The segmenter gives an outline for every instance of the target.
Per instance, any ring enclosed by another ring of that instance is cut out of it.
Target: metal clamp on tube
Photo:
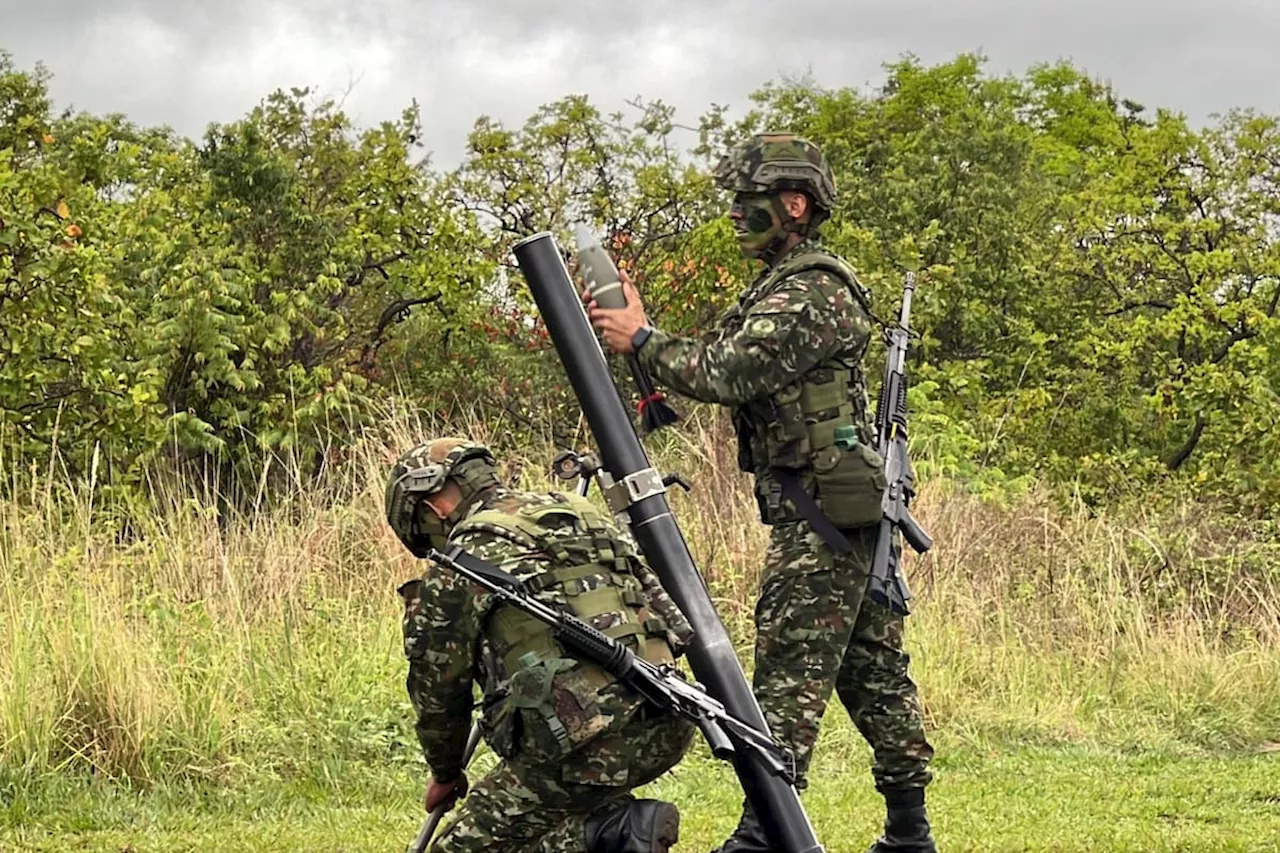
[[[607,471],[599,471],[601,487],[608,505],[614,514],[621,516],[627,513],[632,505],[652,496],[665,493],[666,487],[662,477],[653,467],[627,474],[621,481],[615,481]]]
[[[598,475],[607,495],[612,490],[618,505],[628,518],[632,534],[648,562],[696,632],[686,654],[696,679],[733,715],[763,732],[769,729],[747,681],[730,640],[667,503],[663,479],[653,471],[613,381],[606,360],[552,234],[545,232],[525,238],[514,247],[515,258],[527,281],[596,443],[603,466]],[[735,771],[773,846],[786,853],[824,853],[794,787],[753,756],[740,756],[734,760]]]

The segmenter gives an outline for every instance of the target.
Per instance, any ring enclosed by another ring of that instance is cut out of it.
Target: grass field
[[[1280,849],[1280,754],[1184,755],[1083,745],[1043,747],[969,743],[941,734],[937,737],[939,778],[932,791],[936,836],[945,851],[1266,851]],[[328,777],[257,778],[235,787],[187,782],[163,784],[148,792],[85,782],[48,783],[6,802],[0,832],[0,848],[17,850],[150,851],[402,850],[418,829],[421,778],[411,768],[366,762],[337,762]],[[851,762],[842,750],[822,750],[814,784],[803,801],[829,853],[863,852],[881,815],[860,753]],[[738,791],[729,768],[698,755],[648,791],[679,803],[683,817],[681,850],[706,851],[725,837],[736,821]],[[842,722],[830,733],[845,741],[852,734]],[[484,754],[477,767],[492,763]]]
[[[300,487],[291,504],[219,520],[200,489],[159,490],[146,510],[104,499],[92,484],[31,480],[19,499],[0,503],[0,850],[400,850],[419,822],[422,776],[403,690],[396,586],[417,569],[381,521],[382,466],[411,433],[440,430],[403,426],[393,440],[372,437],[315,492]],[[919,514],[939,544],[908,567],[919,596],[908,639],[938,755],[930,803],[946,851],[1280,850],[1280,548],[1269,531],[1175,504],[1102,516],[1062,508],[1040,495],[973,496],[935,481],[920,501]],[[672,494],[673,507],[748,665],[751,607],[765,535],[718,427],[690,420],[677,438],[653,450],[662,467],[689,474],[694,492]],[[829,712],[806,805],[828,851],[862,851],[882,815],[867,772],[869,753],[836,705]],[[685,821],[681,850],[707,850],[735,824],[740,793],[730,769],[698,754],[652,788],[681,805]],[[548,447],[514,451],[495,441],[525,485],[544,486]]]

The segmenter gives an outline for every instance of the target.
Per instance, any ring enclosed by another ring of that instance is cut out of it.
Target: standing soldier
[[[429,848],[436,853],[664,853],[678,840],[679,814],[669,802],[634,799],[630,789],[653,781],[680,761],[692,742],[694,727],[684,718],[655,708],[599,667],[569,656],[542,621],[496,601],[493,593],[445,569],[432,565],[422,578],[403,584],[405,653],[409,662],[407,689],[417,714],[416,731],[432,776],[424,799],[428,811],[466,796],[458,817]],[[570,494],[521,492],[501,487],[494,457],[486,447],[460,438],[441,438],[413,448],[395,463],[386,489],[387,522],[414,555],[455,546],[516,576],[540,599],[568,610],[653,663],[670,663],[693,635],[688,622],[613,524],[585,498]],[[463,760],[471,719],[473,678],[481,683],[484,696],[480,724],[486,740],[503,762],[468,792]]]
[[[603,310],[584,293],[592,320],[614,352],[634,353],[656,381],[697,400],[730,406],[738,436],[740,468],[753,474],[761,517],[772,529],[756,611],[754,690],[773,734],[796,750],[801,787],[833,685],[858,729],[874,750],[873,778],[888,807],[884,834],[871,846],[872,853],[936,851],[924,806],[932,749],[925,736],[922,709],[903,648],[903,618],[866,596],[885,483],[882,458],[873,450],[863,361],[871,333],[869,295],[848,263],[821,246],[816,229],[830,214],[837,198],[833,177],[817,146],[788,132],[758,134],[723,158],[715,171],[717,185],[734,193],[730,215],[743,253],[767,265],[720,321],[710,341],[681,337],[650,326],[637,293],[624,275],[627,308]],[[738,826],[719,853],[767,851],[770,846],[748,802]]]

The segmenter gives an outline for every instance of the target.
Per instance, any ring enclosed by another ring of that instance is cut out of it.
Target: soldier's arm
[[[427,764],[437,779],[445,782],[456,778],[463,769],[463,759],[473,705],[472,694],[481,605],[486,598],[477,587],[443,567],[432,564],[419,584],[415,606],[413,597],[407,596],[404,630],[405,652],[410,664],[406,685],[416,716],[415,730]],[[467,544],[459,537],[459,543],[470,550]]]
[[[707,341],[672,335],[656,328],[637,356],[654,379],[673,390],[697,400],[734,406],[773,393],[798,379],[846,343],[852,343],[870,334],[870,325],[846,288],[826,272],[812,271],[787,278],[778,289],[748,309],[739,332]]]

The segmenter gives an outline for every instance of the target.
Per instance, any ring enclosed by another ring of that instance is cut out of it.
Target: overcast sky
[[[823,86],[879,84],[884,64],[909,51],[932,63],[978,49],[990,57],[991,71],[1023,71],[1033,63],[1064,58],[1114,82],[1124,97],[1185,112],[1195,123],[1236,105],[1280,113],[1280,0],[810,0],[806,3],[771,0],[543,0],[292,0],[0,0],[0,45],[24,68],[42,59],[52,72],[55,103],[96,112],[121,111],[140,123],[169,125],[197,138],[209,122],[235,120],[274,88],[311,85],[337,95],[353,85],[346,109],[363,123],[392,118],[414,97],[424,107],[426,144],[437,167],[456,165],[475,117],[487,113],[515,126],[541,104],[580,91],[611,111],[635,95],[666,100],[690,123],[714,101],[743,112],[749,92],[768,80],[810,71]]]

